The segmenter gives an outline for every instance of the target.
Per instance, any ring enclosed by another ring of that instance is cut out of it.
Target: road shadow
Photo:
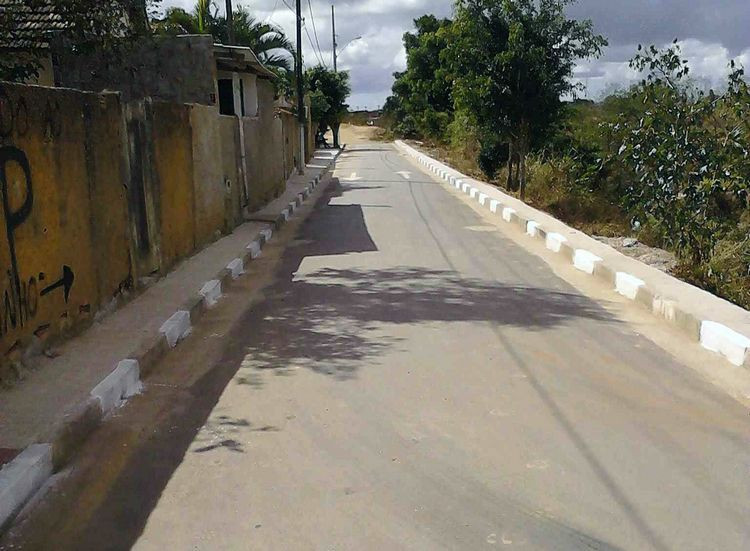
[[[521,327],[529,331],[543,331],[567,323],[570,319],[583,318],[598,321],[615,321],[603,308],[580,294],[463,277],[455,271],[405,266],[388,268],[340,268],[326,267],[310,272],[299,272],[303,262],[308,257],[338,256],[353,253],[378,252],[377,246],[370,235],[361,205],[331,205],[331,200],[346,194],[349,188],[335,180],[312,214],[300,228],[295,244],[286,250],[271,287],[267,288],[266,299],[246,314],[237,326],[233,339],[246,343],[243,356],[230,360],[243,365],[235,380],[261,389],[263,380],[257,378],[258,370],[287,374],[302,367],[343,380],[354,376],[360,367],[398,344],[399,340],[382,331],[388,324],[411,325],[440,322],[489,322],[496,326]]]
[[[300,276],[299,269],[305,257],[379,252],[368,230],[361,206],[329,204],[347,191],[335,180],[317,203],[279,263],[272,283],[262,291],[266,298],[242,316],[226,337],[226,349],[218,361],[188,389],[162,390],[169,393],[169,409],[161,412],[156,423],[140,429],[141,435],[131,435],[132,423],[104,423],[86,445],[94,451],[82,450],[77,468],[87,473],[77,480],[97,479],[95,473],[102,469],[116,477],[95,509],[61,540],[59,527],[69,527],[65,511],[30,530],[30,548],[83,549],[129,549],[141,535],[167,484],[187,454],[244,453],[248,433],[265,434],[281,430],[272,426],[255,426],[250,420],[223,416],[216,406],[231,381],[262,389],[262,374],[291,375],[294,369],[305,368],[344,381],[354,378],[361,367],[400,343],[396,338],[383,337],[382,325],[397,325],[483,321],[502,326],[523,327],[530,331],[543,331],[577,318],[611,321],[604,310],[582,296],[462,277],[456,272],[407,266],[375,269],[325,267]],[[69,500],[88,496],[73,480],[64,489]],[[121,445],[137,446],[120,466]],[[49,544],[54,537],[59,544],[34,547],[33,541]]]

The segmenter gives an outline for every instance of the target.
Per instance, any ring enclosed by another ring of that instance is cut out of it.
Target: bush
[[[509,156],[509,145],[500,141],[497,137],[492,137],[487,139],[482,140],[477,160],[479,167],[488,179],[493,180],[498,170],[508,162]]]

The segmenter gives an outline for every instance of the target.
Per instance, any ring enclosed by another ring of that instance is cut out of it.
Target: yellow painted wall
[[[214,240],[216,236],[224,227],[226,192],[222,162],[222,141],[216,108],[197,105],[190,105],[190,123],[192,131],[193,181],[195,193],[195,219],[196,245],[200,247]]]
[[[4,271],[0,283],[0,330],[3,353],[20,348],[33,334],[45,338],[71,328],[75,323],[89,319],[100,306],[118,293],[129,278],[129,255],[124,214],[127,208],[123,193],[115,188],[122,170],[121,156],[109,157],[123,145],[119,134],[120,108],[116,95],[98,95],[48,88],[1,85],[6,98],[0,120],[5,121],[0,139],[0,185],[5,206],[1,213],[0,262]],[[103,219],[109,222],[100,228]]]
[[[193,183],[192,134],[190,123],[190,112],[187,106],[169,103],[153,102],[152,133],[154,152],[153,162],[158,183],[159,241],[162,274],[180,259],[189,255],[196,248],[195,209],[195,198]]]
[[[180,260],[240,223],[246,202],[238,124],[243,124],[250,208],[255,210],[284,192],[286,177],[293,172],[298,137],[294,117],[275,113],[271,82],[258,81],[259,117],[249,118],[223,117],[212,107],[141,100],[123,104],[119,93],[90,93],[65,89],[0,83],[0,199],[6,206],[0,213],[0,382],[8,371],[2,368],[36,336],[45,340],[90,322],[96,312],[136,285],[139,278],[157,271],[163,275]]]

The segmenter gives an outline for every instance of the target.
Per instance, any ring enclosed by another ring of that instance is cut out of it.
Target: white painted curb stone
[[[469,196],[473,199],[476,198],[479,192],[479,190],[477,189],[472,187],[469,192]]]
[[[479,204],[483,206],[484,206],[488,198],[488,196],[487,195],[483,193],[479,193],[478,200]]]
[[[186,311],[181,310],[172,315],[168,320],[164,322],[160,329],[160,333],[164,334],[170,348],[174,348],[178,343],[181,340],[188,336],[191,330],[190,314]]]
[[[273,235],[273,230],[269,228],[267,228],[260,231],[261,236],[263,236],[265,242],[269,242],[271,239]]]
[[[602,261],[603,259],[586,250],[580,249],[576,249],[574,253],[573,263],[576,268],[588,274],[593,274],[596,264]]]
[[[218,280],[210,280],[204,284],[199,293],[204,299],[204,301],[209,308],[217,304],[222,295],[221,282]]]
[[[244,274],[244,266],[243,262],[241,258],[236,258],[227,265],[227,269],[230,270],[232,279],[237,279]]]
[[[554,252],[559,253],[561,249],[562,244],[568,240],[564,236],[558,233],[548,233],[546,237],[546,247]]]
[[[512,215],[516,213],[516,210],[510,207],[505,207],[502,212],[502,218],[507,222],[511,222],[512,218]]]
[[[461,189],[463,193],[468,193],[470,188],[470,184],[466,183],[463,183]]]
[[[617,272],[615,279],[615,288],[618,293],[632,300],[636,298],[639,288],[645,285],[645,282],[629,274],[622,272]]]
[[[453,176],[452,175],[449,179],[449,183],[454,186],[455,186],[456,180],[457,179]]]
[[[496,213],[498,208],[501,204],[498,200],[492,199],[490,202],[490,210],[492,213]]]
[[[22,507],[29,497],[33,495],[52,474],[53,470],[52,457],[52,447],[48,444],[34,444],[29,446],[24,450],[12,461],[3,467],[0,471],[0,527]]]
[[[283,209],[281,213],[285,221],[288,221],[291,215],[289,209],[290,208]]]
[[[260,242],[256,240],[250,243],[246,248],[250,252],[251,259],[255,259],[261,256],[262,250]]]
[[[726,357],[730,362],[736,366],[742,366],[750,350],[750,338],[747,337],[719,323],[710,321],[702,321],[700,331],[700,342],[703,347],[711,351],[716,352]]]
[[[137,360],[127,359],[118,363],[117,368],[94,388],[91,392],[91,396],[98,399],[101,405],[103,415],[105,415],[121,405],[122,401],[135,395],[141,392],[143,387],[140,378],[139,364]]]
[[[534,237],[538,236],[538,231],[540,227],[539,223],[535,221],[528,221],[527,224],[526,232],[529,236]]]
[[[464,183],[462,179],[456,179],[455,182],[455,187],[460,190]]]

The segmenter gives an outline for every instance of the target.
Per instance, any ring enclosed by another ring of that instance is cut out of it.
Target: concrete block
[[[617,272],[615,276],[615,290],[620,294],[632,300],[635,300],[639,288],[645,285],[645,282],[629,274],[622,272]]]
[[[170,348],[174,348],[179,342],[189,335],[191,328],[190,316],[189,312],[183,311],[178,311],[162,324],[159,331],[164,335]]]
[[[485,205],[488,198],[489,198],[486,194],[482,193],[479,193],[478,199],[478,203],[483,206]]]
[[[735,331],[726,326],[716,322],[710,321],[702,321],[700,331],[700,343],[704,348],[722,355],[731,363],[736,366],[742,366],[750,353],[750,338]]]
[[[255,259],[262,255],[262,247],[260,239],[258,239],[248,244],[246,248],[250,252],[251,259]]]
[[[106,416],[110,412],[120,405],[122,401],[139,393],[142,391],[142,384],[140,380],[140,373],[138,360],[128,359],[121,361],[112,373],[111,373],[92,390],[90,394],[94,398],[99,400],[101,407],[102,414]]]
[[[262,244],[268,243],[271,239],[273,235],[273,231],[271,228],[267,228],[260,231],[260,235],[262,239]]]
[[[498,200],[492,199],[489,206],[491,213],[495,213],[499,210],[497,209],[503,206],[502,205]]]
[[[471,187],[469,191],[469,197],[472,199],[476,198],[478,196],[479,192],[479,190],[475,188]]]
[[[602,262],[602,258],[597,256],[589,251],[582,249],[575,249],[573,259],[574,267],[583,272],[593,275],[597,263]]]
[[[227,265],[227,269],[230,271],[232,279],[237,279],[245,273],[244,268],[244,264],[241,258],[236,258]]]
[[[283,218],[285,222],[289,220],[291,216],[291,211],[289,207],[288,207],[284,209],[280,213]]]
[[[457,189],[461,189],[464,183],[465,182],[461,179],[456,179],[454,184],[456,188]]]
[[[528,221],[526,225],[526,232],[528,235],[532,237],[536,237],[538,233],[538,231],[540,227],[539,223],[535,221]]]
[[[563,243],[567,242],[567,238],[560,234],[555,232],[551,232],[546,234],[546,248],[552,251],[559,253]]]
[[[502,217],[506,222],[510,222],[512,221],[512,217],[516,212],[516,210],[510,207],[505,207],[502,211]]]
[[[456,178],[452,176],[449,179],[449,183],[454,186],[455,186]]]
[[[291,217],[291,215],[297,208],[297,202],[296,200],[288,203],[287,209]]]
[[[469,193],[469,191],[471,188],[470,184],[465,182],[464,182],[461,187],[462,192],[465,193]]]
[[[211,307],[217,304],[222,295],[222,286],[220,280],[210,280],[204,284],[199,292],[208,307]]]
[[[25,504],[53,473],[52,449],[49,444],[33,444],[28,447],[12,461],[0,470],[0,527],[4,526]]]

